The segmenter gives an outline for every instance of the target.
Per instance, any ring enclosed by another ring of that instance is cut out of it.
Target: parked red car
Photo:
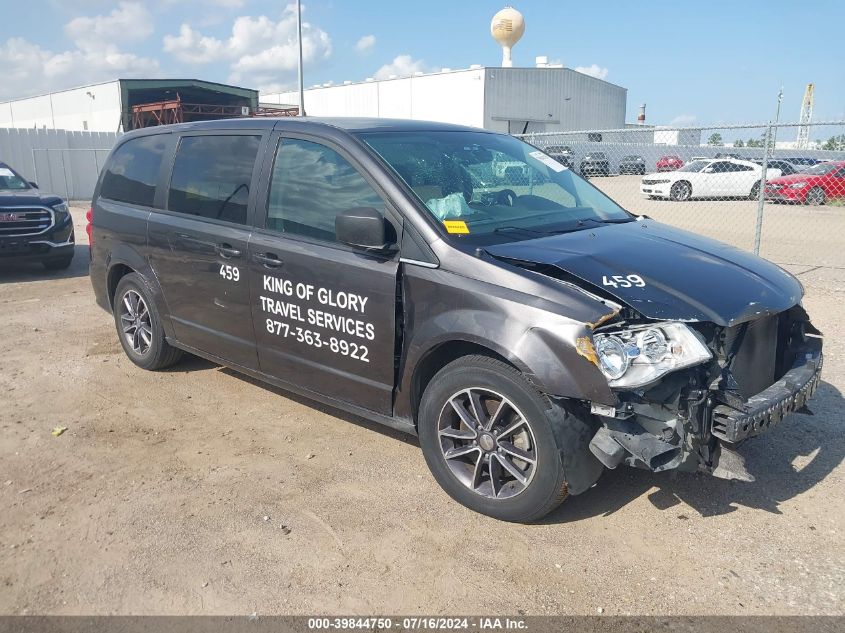
[[[658,172],[674,171],[684,166],[684,161],[679,156],[673,155],[667,155],[661,157],[656,163],[656,168]]]
[[[820,163],[803,172],[773,179],[767,183],[764,197],[768,200],[801,203],[815,205],[822,205],[829,199],[845,197],[845,161],[833,161]]]

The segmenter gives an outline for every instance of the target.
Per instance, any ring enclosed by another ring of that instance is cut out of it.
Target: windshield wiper
[[[503,233],[509,231],[520,231],[540,235],[547,235],[554,234],[554,231],[544,231],[535,229],[531,229],[523,227],[513,226],[501,226],[503,227],[498,227],[493,230],[493,233]]]
[[[594,220],[604,224],[619,224],[631,222],[636,221],[636,219],[632,217],[625,218],[612,219]]]

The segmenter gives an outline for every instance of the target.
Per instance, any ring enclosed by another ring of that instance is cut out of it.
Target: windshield
[[[819,163],[805,170],[803,173],[807,175],[825,175],[839,168],[839,165],[831,163]]]
[[[532,146],[509,136],[479,132],[449,131],[420,132],[364,133],[360,137],[380,155],[411,189],[449,234],[477,244],[489,244],[534,238],[544,235],[596,227],[602,224],[630,221],[634,218],[597,189],[557,161]]]
[[[698,160],[688,163],[675,171],[682,172],[699,172],[708,165],[711,161],[703,160]]]
[[[22,177],[6,166],[0,165],[0,190],[25,190],[30,188],[29,183]]]

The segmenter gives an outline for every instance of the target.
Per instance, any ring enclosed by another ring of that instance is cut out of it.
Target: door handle
[[[216,244],[215,247],[216,252],[221,256],[225,258],[236,258],[241,256],[241,251],[232,247],[229,244],[223,243],[221,244]]]
[[[274,253],[258,253],[253,256],[255,261],[262,264],[266,267],[271,268],[275,268],[279,267],[283,265],[283,261],[277,257]]]

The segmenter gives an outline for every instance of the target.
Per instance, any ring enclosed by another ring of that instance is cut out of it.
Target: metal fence
[[[95,183],[105,158],[119,136],[114,133],[89,132],[58,130],[16,129],[0,129],[0,161],[8,164],[28,179],[37,182],[41,189],[70,199],[87,200],[92,196]]]
[[[811,123],[808,143],[800,148],[797,140],[802,124],[792,123],[678,128],[637,126],[618,130],[598,130],[520,135],[523,139],[547,152],[564,165],[591,179],[592,183],[630,211],[752,251],[780,264],[845,267],[845,121]]]

